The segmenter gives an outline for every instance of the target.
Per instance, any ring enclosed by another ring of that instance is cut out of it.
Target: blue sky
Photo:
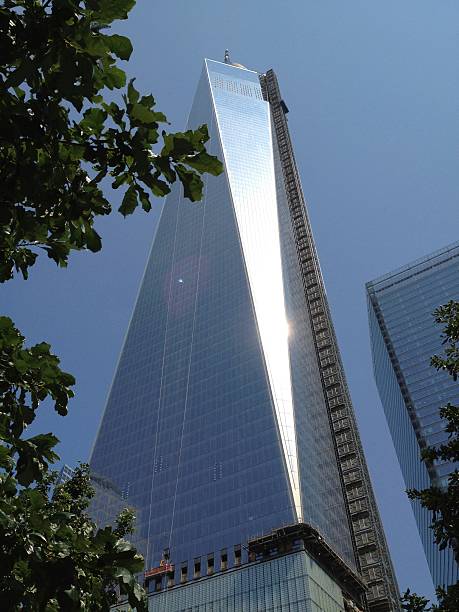
[[[172,0],[155,2],[139,0],[129,20],[116,29],[131,36],[135,50],[127,70],[141,90],[153,93],[175,129],[183,129],[204,57],[222,60],[225,48],[229,48],[233,59],[259,72],[274,67],[289,110],[289,122],[340,345],[367,457],[401,589],[409,587],[431,596],[432,585],[372,376],[364,286],[366,281],[458,239],[458,163],[459,122],[456,102],[459,98],[458,40],[459,5],[456,0],[413,0],[376,2],[367,0],[262,0],[222,2],[211,0]],[[103,409],[150,246],[161,202],[149,215],[140,212],[124,221],[117,213],[97,224],[103,238],[103,251],[98,254],[75,253],[67,270],[58,270],[51,261],[43,260],[32,270],[30,281],[15,280],[0,288],[1,311],[12,316],[30,342],[49,340],[65,368],[77,377],[77,395],[65,420],[45,410],[38,425],[41,431],[54,431],[61,440],[60,455],[68,464],[87,459]],[[119,206],[119,194],[111,195],[114,207]]]

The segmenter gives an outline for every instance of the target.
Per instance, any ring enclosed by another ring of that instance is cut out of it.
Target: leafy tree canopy
[[[77,469],[72,479],[57,488],[51,498],[51,492],[55,477],[48,467],[59,458],[53,450],[59,440],[50,433],[24,438],[25,428],[34,421],[39,403],[46,400],[52,402],[56,411],[62,415],[66,414],[69,399],[73,396],[74,377],[60,369],[58,358],[50,352],[50,346],[44,342],[27,349],[24,345],[24,339],[8,317],[0,317],[0,586],[2,609],[53,612],[57,610],[108,610],[121,593],[127,597],[131,606],[146,611],[145,593],[135,580],[135,573],[143,571],[143,559],[124,538],[133,530],[134,515],[127,510],[120,515],[116,526],[98,529],[86,513],[93,491],[90,485],[88,466],[84,465]]]
[[[165,115],[157,110],[153,96],[140,93],[118,63],[129,59],[133,48],[129,39],[109,31],[114,20],[126,19],[136,0],[1,0],[0,5],[0,283],[10,279],[19,271],[26,279],[40,252],[44,252],[60,266],[66,266],[71,249],[88,249],[94,252],[101,248],[101,240],[93,225],[97,216],[111,213],[111,206],[102,189],[110,180],[112,188],[125,190],[119,210],[125,217],[139,207],[149,212],[153,196],[165,196],[178,178],[185,196],[193,201],[202,199],[202,173],[221,174],[222,164],[204,149],[209,137],[206,126],[180,133],[168,133],[160,128],[168,124]],[[146,596],[134,576],[143,570],[143,559],[124,538],[133,530],[134,518],[130,511],[122,512],[115,527],[97,528],[86,512],[92,495],[88,467],[82,464],[70,481],[52,490],[55,479],[50,467],[58,458],[54,450],[58,440],[51,432],[26,437],[27,427],[34,421],[39,405],[45,401],[51,403],[58,414],[66,416],[75,378],[60,369],[60,362],[45,342],[29,347],[9,317],[0,317],[0,596],[2,609],[53,612],[57,610],[108,610],[121,593],[135,609],[146,610]]]
[[[456,562],[459,563],[459,472],[456,468],[449,476],[447,486],[435,485],[421,491],[414,489],[408,491],[409,499],[419,500],[422,506],[432,512],[432,528],[436,543],[441,551],[447,548],[453,549]],[[444,355],[432,357],[431,364],[438,369],[449,373],[456,382],[459,372],[459,302],[450,302],[436,310],[434,314],[436,322],[444,325],[443,333]],[[448,461],[453,464],[459,461],[459,408],[449,403],[440,410],[440,415],[446,422],[445,430],[448,434],[448,442],[437,446],[427,448],[422,451],[422,459],[427,462]],[[429,600],[407,591],[402,598],[402,607],[409,612],[424,612],[430,610],[438,612],[457,612],[459,608],[459,582],[446,588],[437,587],[438,605],[429,605]]]
[[[94,227],[95,216],[110,214],[111,206],[102,189],[102,180],[109,178],[114,189],[124,188],[125,192],[119,211],[126,216],[140,206],[147,212],[152,206],[152,196],[165,196],[177,178],[182,183],[185,197],[193,201],[201,199],[203,186],[201,174],[205,172],[217,175],[222,171],[221,163],[205,151],[205,144],[209,138],[206,126],[180,133],[168,134],[159,127],[168,123],[165,115],[157,110],[153,95],[140,95],[132,78],[126,86],[126,76],[118,60],[128,60],[132,51],[130,39],[109,32],[113,21],[126,19],[136,0],[3,0],[0,5],[0,282],[10,279],[18,270],[26,278],[41,249],[60,266],[66,266],[71,249],[87,249],[98,252],[102,242]],[[123,89],[119,103],[104,98],[108,92]]]
[[[456,559],[459,564],[459,470],[455,470],[449,475],[447,487],[434,486],[422,491],[413,489],[408,492],[410,499],[418,499],[424,507],[433,512],[432,528],[440,550],[450,547],[454,550]],[[436,369],[448,372],[456,380],[459,373],[459,303],[452,301],[435,311],[436,322],[445,325],[443,332],[443,342],[445,346],[444,356],[433,356],[431,362]],[[440,410],[440,415],[446,422],[445,430],[449,437],[447,443],[422,450],[422,460],[433,463],[437,461],[449,461],[453,464],[459,461],[459,408],[449,403]]]
[[[409,589],[404,593],[401,599],[402,609],[408,612],[457,612],[459,609],[459,587],[457,582],[455,585],[451,585],[447,590],[441,587],[437,587],[436,592],[438,600],[438,604],[431,604],[428,599],[415,593],[411,593]]]

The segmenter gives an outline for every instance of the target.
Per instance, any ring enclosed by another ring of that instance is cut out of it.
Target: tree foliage
[[[14,326],[12,320],[6,317],[0,317],[0,439],[2,443],[0,447],[0,466],[5,469],[7,475],[15,477],[19,485],[28,486],[35,481],[39,481],[49,464],[55,461],[56,456],[52,450],[58,440],[50,434],[42,434],[26,439],[22,437],[25,430],[34,420],[39,403],[49,398],[53,401],[56,412],[62,415],[67,414],[68,401],[73,395],[72,387],[75,381],[71,375],[60,370],[58,358],[50,352],[50,346],[44,342],[29,348],[24,347],[24,338]]]
[[[436,592],[438,600],[438,604],[431,604],[428,599],[415,593],[411,593],[409,589],[404,593],[401,599],[402,609],[408,612],[457,612],[459,609],[459,582],[446,588],[437,587]]]
[[[454,550],[456,560],[459,564],[459,471],[455,470],[449,475],[447,487],[436,486],[420,491],[413,489],[408,492],[410,499],[418,499],[422,506],[433,512],[433,521],[431,527],[440,550],[450,547]],[[456,380],[459,373],[459,303],[451,301],[434,312],[436,322],[445,325],[443,332],[443,341],[445,348],[443,356],[434,355],[430,363],[439,370],[446,371]],[[422,460],[433,463],[437,461],[454,463],[459,461],[459,408],[449,403],[440,410],[440,415],[446,422],[445,430],[448,434],[448,441],[443,444],[422,450]]]
[[[129,39],[109,31],[115,20],[126,19],[136,0],[1,0],[0,5],[0,283],[10,279],[18,272],[26,279],[39,254],[44,252],[60,266],[66,266],[71,250],[86,249],[95,252],[101,249],[101,239],[93,226],[97,217],[112,212],[104,187],[124,190],[120,211],[125,217],[139,207],[149,212],[153,196],[166,196],[174,182],[180,181],[185,196],[194,202],[202,198],[202,173],[221,174],[222,164],[204,149],[209,137],[206,126],[180,133],[169,133],[160,127],[168,125],[165,115],[157,110],[153,96],[141,94],[118,63],[129,59],[133,48]],[[50,467],[58,458],[54,449],[59,440],[51,433],[26,436],[42,402],[51,403],[58,414],[64,416],[73,395],[74,377],[60,369],[60,362],[45,342],[26,348],[25,340],[9,317],[0,317],[0,598],[2,610],[58,611],[106,611],[122,594],[134,609],[146,611],[146,596],[134,576],[143,570],[143,559],[124,538],[133,530],[134,516],[128,509],[121,514],[115,527],[97,528],[86,512],[92,496],[88,466],[82,465],[68,482],[54,488],[55,476]]]
[[[431,525],[436,543],[441,551],[447,548],[452,549],[457,563],[459,564],[459,471],[455,468],[448,477],[447,486],[434,485],[421,491],[414,489],[408,491],[409,498],[420,502],[422,506],[432,512],[432,521]],[[448,372],[456,382],[459,374],[459,302],[451,301],[434,312],[436,322],[443,325],[443,334],[444,354],[432,356],[431,363],[437,370]],[[440,409],[440,415],[446,422],[445,430],[448,434],[448,442],[437,446],[427,448],[422,451],[422,460],[430,463],[450,461],[453,465],[459,461],[459,408],[449,403]],[[459,608],[459,582],[446,589],[437,588],[438,605],[429,606],[429,600],[412,593],[408,590],[402,598],[403,608],[411,612],[423,612],[429,610],[441,612],[457,612]]]
[[[98,529],[86,513],[93,491],[90,485],[88,465],[77,469],[72,479],[56,488],[51,498],[51,489],[55,478],[48,466],[58,459],[53,449],[59,440],[50,433],[24,438],[25,429],[34,421],[39,403],[48,400],[60,415],[67,414],[68,401],[73,395],[74,378],[60,369],[58,360],[45,342],[26,349],[23,337],[7,317],[0,317],[0,546],[0,594],[2,609],[52,612],[56,610],[108,610],[120,594],[126,595],[131,605],[139,610],[146,609],[145,594],[135,579],[135,573],[143,571],[143,559],[124,538],[133,528],[133,515],[127,511],[120,516],[116,527]]]
[[[434,314],[437,323],[445,325],[443,332],[443,344],[445,345],[444,356],[432,356],[431,364],[439,370],[447,371],[456,382],[459,375],[459,303],[452,300],[450,302],[436,310]]]
[[[128,60],[132,51],[130,39],[109,32],[114,20],[126,19],[136,0],[3,0],[0,5],[0,282],[9,279],[18,271],[26,278],[41,249],[60,266],[66,266],[71,249],[87,249],[98,252],[102,240],[94,228],[95,217],[110,214],[111,206],[102,189],[104,179],[109,178],[114,189],[123,188],[125,192],[119,211],[124,215],[130,214],[140,205],[146,212],[152,207],[152,196],[165,196],[176,179],[182,182],[185,198],[201,200],[203,183],[200,175],[205,172],[217,175],[222,171],[221,163],[205,151],[205,144],[209,138],[206,126],[180,133],[168,134],[159,127],[168,123],[165,115],[157,110],[153,95],[140,95],[132,78],[126,86],[126,76],[118,61]],[[108,101],[106,92],[121,90],[125,91],[118,101]]]

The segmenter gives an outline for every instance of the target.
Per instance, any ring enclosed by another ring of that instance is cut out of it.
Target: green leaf
[[[37,532],[31,532],[30,535],[30,537],[34,539],[40,543],[42,543],[46,544],[47,542],[46,538],[41,533]]]
[[[103,72],[105,85],[110,89],[119,89],[125,86],[126,80],[126,76],[124,71],[119,68],[115,66],[111,66],[106,68]]]
[[[68,153],[69,157],[69,159],[73,161],[77,161],[82,160],[85,152],[85,145],[73,144],[67,146]]]
[[[135,0],[93,0],[88,2],[89,7],[94,9],[93,15],[103,22],[108,24],[115,20],[119,19],[122,20],[127,19],[128,14],[135,4]]]
[[[97,107],[93,107],[84,112],[84,119],[82,120],[80,125],[84,128],[88,128],[97,134],[101,132],[105,121],[107,117],[107,112],[102,109]]]
[[[211,174],[217,176],[223,172],[223,164],[219,161],[217,157],[209,155],[206,151],[202,151],[194,156],[189,157],[185,159],[186,164],[190,166],[199,172],[202,173],[206,172]]]
[[[55,447],[59,443],[59,439],[51,433],[44,434],[38,434],[27,440],[28,444],[33,444],[36,448],[38,452],[48,459],[48,460],[53,461],[57,456],[51,449]]]
[[[181,164],[177,164],[175,168],[182,184],[184,189],[184,196],[192,201],[200,201],[202,198],[203,187],[203,183],[200,177],[196,172],[188,170]]]
[[[134,185],[130,185],[125,194],[121,205],[119,208],[119,212],[126,216],[132,213],[135,209],[137,205],[137,193],[136,189]]]
[[[140,608],[137,604],[143,603],[142,609],[147,610],[148,604],[146,601],[146,595],[144,589],[137,583],[135,583],[132,591],[133,601],[131,598],[131,603],[136,606],[138,611]]]
[[[89,250],[93,252],[97,252],[101,250],[102,244],[101,239],[99,235],[93,228],[88,225],[90,224],[85,223],[85,230],[86,244]]]
[[[78,604],[78,608],[81,608],[80,604],[81,598],[81,594],[79,590],[73,585],[72,585],[70,589],[64,590],[64,593],[68,599],[74,603],[74,604]]]
[[[171,134],[164,135],[164,146],[161,152],[161,156],[169,156],[176,160],[181,160],[183,156],[192,155],[195,151],[195,147],[192,141],[185,134],[179,133]]]
[[[135,549],[131,543],[123,539],[120,539],[115,543],[114,548],[117,553],[133,552],[136,550]]]
[[[150,94],[148,95],[141,96],[140,103],[151,108],[155,106],[155,101],[154,97]]]
[[[152,206],[149,198],[147,193],[139,186],[138,185],[137,189],[142,206],[142,207],[145,212],[149,212],[151,210]]]
[[[48,463],[54,463],[59,459],[58,455],[51,450],[59,441],[56,437],[50,434],[40,434],[27,440],[17,440],[15,444],[18,454],[18,458],[16,470],[16,477],[19,484],[26,487],[30,486],[35,481],[39,483],[46,471]]]
[[[128,99],[131,104],[135,104],[138,100],[140,94],[139,93],[134,86],[134,83],[135,79],[131,79],[128,84]]]
[[[135,103],[130,112],[131,118],[143,124],[148,125],[154,123],[167,122],[167,119],[163,113],[159,112],[154,112],[145,106],[140,103]]]
[[[33,511],[37,511],[45,505],[46,501],[43,496],[41,492],[35,489],[27,492],[31,507]]]
[[[134,579],[132,573],[124,567],[118,567],[114,569],[114,573],[116,577],[124,583],[126,584],[130,584],[132,583]]]
[[[176,174],[172,167],[171,161],[168,156],[157,156],[153,158],[153,163],[157,170],[157,176],[163,174],[166,179],[170,183],[175,182],[176,178]],[[149,184],[146,180],[145,183]]]
[[[18,87],[14,87],[14,91],[15,91],[17,97],[21,100],[23,100],[25,96],[25,91]]]
[[[102,103],[103,107],[107,112],[114,120],[117,124],[123,127],[125,126],[123,119],[125,111],[118,106],[115,102],[111,102],[110,104]]]
[[[122,173],[117,176],[116,177],[111,186],[115,189],[119,188],[122,184],[127,183],[129,179],[129,174],[127,173]]]
[[[164,143],[165,143],[161,154],[164,155],[169,155],[178,160],[182,161],[182,157],[185,155],[191,155],[204,150],[204,143],[209,140],[209,136],[207,126],[204,124],[196,130],[188,130],[185,132],[178,132],[174,134],[167,134],[163,131]]]
[[[129,38],[115,34],[110,36],[105,36],[105,40],[110,50],[122,60],[129,60],[133,50],[132,44]]]
[[[103,57],[106,53],[107,49],[107,45],[105,41],[105,37],[97,33],[92,33],[87,35],[82,43],[82,50],[87,53],[96,57]]]
[[[198,129],[193,132],[190,131],[186,132],[192,139],[197,147],[200,143],[202,145],[208,141],[210,137],[209,135],[208,128],[206,124],[202,124]]]
[[[11,450],[5,446],[1,445],[0,446],[0,466],[8,471],[14,466],[14,462],[11,456]]]
[[[168,184],[164,181],[158,178],[158,174],[153,175],[147,175],[142,177],[142,179],[145,183],[152,191],[155,196],[159,197],[163,197],[169,193],[170,193],[170,188]],[[173,172],[174,181],[176,175]]]

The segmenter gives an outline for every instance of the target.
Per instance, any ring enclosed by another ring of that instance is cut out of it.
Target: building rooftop
[[[384,289],[396,284],[436,266],[444,262],[449,256],[454,257],[459,256],[459,242],[455,242],[402,266],[375,279],[366,283],[367,290],[375,290]]]

